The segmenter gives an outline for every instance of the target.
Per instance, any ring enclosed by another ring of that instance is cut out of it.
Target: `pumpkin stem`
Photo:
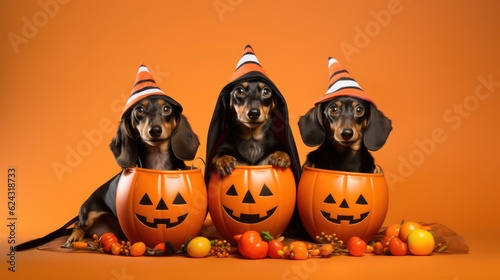
[[[274,238],[270,233],[269,231],[262,231],[260,234],[261,237],[264,241],[269,242],[273,240],[274,240]]]

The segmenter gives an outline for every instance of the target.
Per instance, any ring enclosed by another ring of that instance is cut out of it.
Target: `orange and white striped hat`
[[[329,73],[330,74],[329,81],[329,85],[325,95],[316,101],[315,105],[332,99],[339,96],[350,96],[359,98],[371,102],[374,106],[375,104],[373,101],[361,87],[358,83],[350,74],[335,58],[329,57],[328,61]]]
[[[232,82],[251,72],[259,72],[265,76],[267,76],[264,70],[260,64],[254,52],[254,51],[250,45],[246,45],[244,49],[244,53],[238,62],[234,73],[233,74],[230,82]]]
[[[179,107],[182,113],[182,106],[178,102],[174,100],[163,92],[158,86],[155,81],[148,69],[145,65],[140,65],[136,78],[136,81],[131,92],[131,94],[122,112],[121,117],[122,118],[128,110],[138,102],[147,97],[155,95],[164,96],[171,102],[175,105]]]

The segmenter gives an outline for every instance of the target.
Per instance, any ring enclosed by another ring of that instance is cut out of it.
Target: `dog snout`
[[[259,109],[257,108],[253,108],[248,111],[247,115],[250,120],[256,120],[260,117],[260,113],[261,114]]]
[[[352,129],[346,129],[342,130],[340,134],[343,140],[350,140],[353,136],[354,133]]]
[[[156,138],[160,137],[162,133],[162,128],[159,126],[153,126],[149,129],[149,133],[151,137]]]

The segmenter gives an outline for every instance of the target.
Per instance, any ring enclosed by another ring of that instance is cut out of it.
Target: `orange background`
[[[78,208],[91,192],[119,170],[108,147],[117,125],[120,113],[133,85],[138,67],[142,62],[148,66],[160,87],[184,106],[184,112],[202,142],[197,154],[204,159],[207,130],[216,99],[221,89],[229,80],[246,44],[251,44],[263,67],[287,99],[291,124],[302,163],[310,149],[302,143],[296,122],[326,90],[328,81],[327,58],[332,55],[345,66],[393,123],[394,129],[386,145],[373,155],[385,171],[390,187],[390,205],[385,224],[408,220],[444,223],[465,237],[471,247],[471,254],[465,256],[465,262],[480,258],[490,259],[499,242],[494,239],[500,234],[498,183],[495,178],[500,154],[497,110],[500,105],[499,4],[494,1],[434,1],[386,0],[355,3],[348,1],[267,1],[221,0],[187,1],[104,1],[0,1],[1,104],[1,151],[0,178],[7,182],[7,167],[16,167],[18,179],[16,191],[17,241],[23,242],[53,230],[77,214]],[[469,268],[451,265],[435,279],[467,279]],[[0,276],[7,271],[5,256],[7,232],[5,226],[0,226]],[[18,253],[18,263],[26,272],[28,260],[38,263],[48,252]],[[7,185],[2,183],[0,198],[0,217],[3,224],[7,216]],[[66,172],[55,172],[54,165],[67,167]],[[75,264],[89,256],[73,256]],[[252,264],[240,261],[242,269]],[[104,279],[113,278],[107,269]],[[451,260],[444,258],[441,264],[445,265]],[[72,150],[81,152],[75,157]]]

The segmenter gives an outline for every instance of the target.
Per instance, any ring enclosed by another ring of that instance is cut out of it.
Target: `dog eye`
[[[355,113],[357,117],[358,115],[358,117],[363,115],[364,113],[364,108],[361,106],[357,106],[355,109]]]
[[[245,91],[243,87],[239,87],[234,90],[234,94],[238,97],[244,97],[245,93]]]
[[[144,113],[144,108],[141,106],[139,106],[135,108],[136,112],[141,114]]]
[[[271,96],[272,91],[268,88],[263,88],[261,92],[263,98],[267,98]]]
[[[171,114],[171,107],[166,105],[166,106],[163,107],[163,114],[167,115]]]
[[[337,115],[339,113],[340,109],[335,105],[332,106],[328,108],[328,113],[333,116]]]

